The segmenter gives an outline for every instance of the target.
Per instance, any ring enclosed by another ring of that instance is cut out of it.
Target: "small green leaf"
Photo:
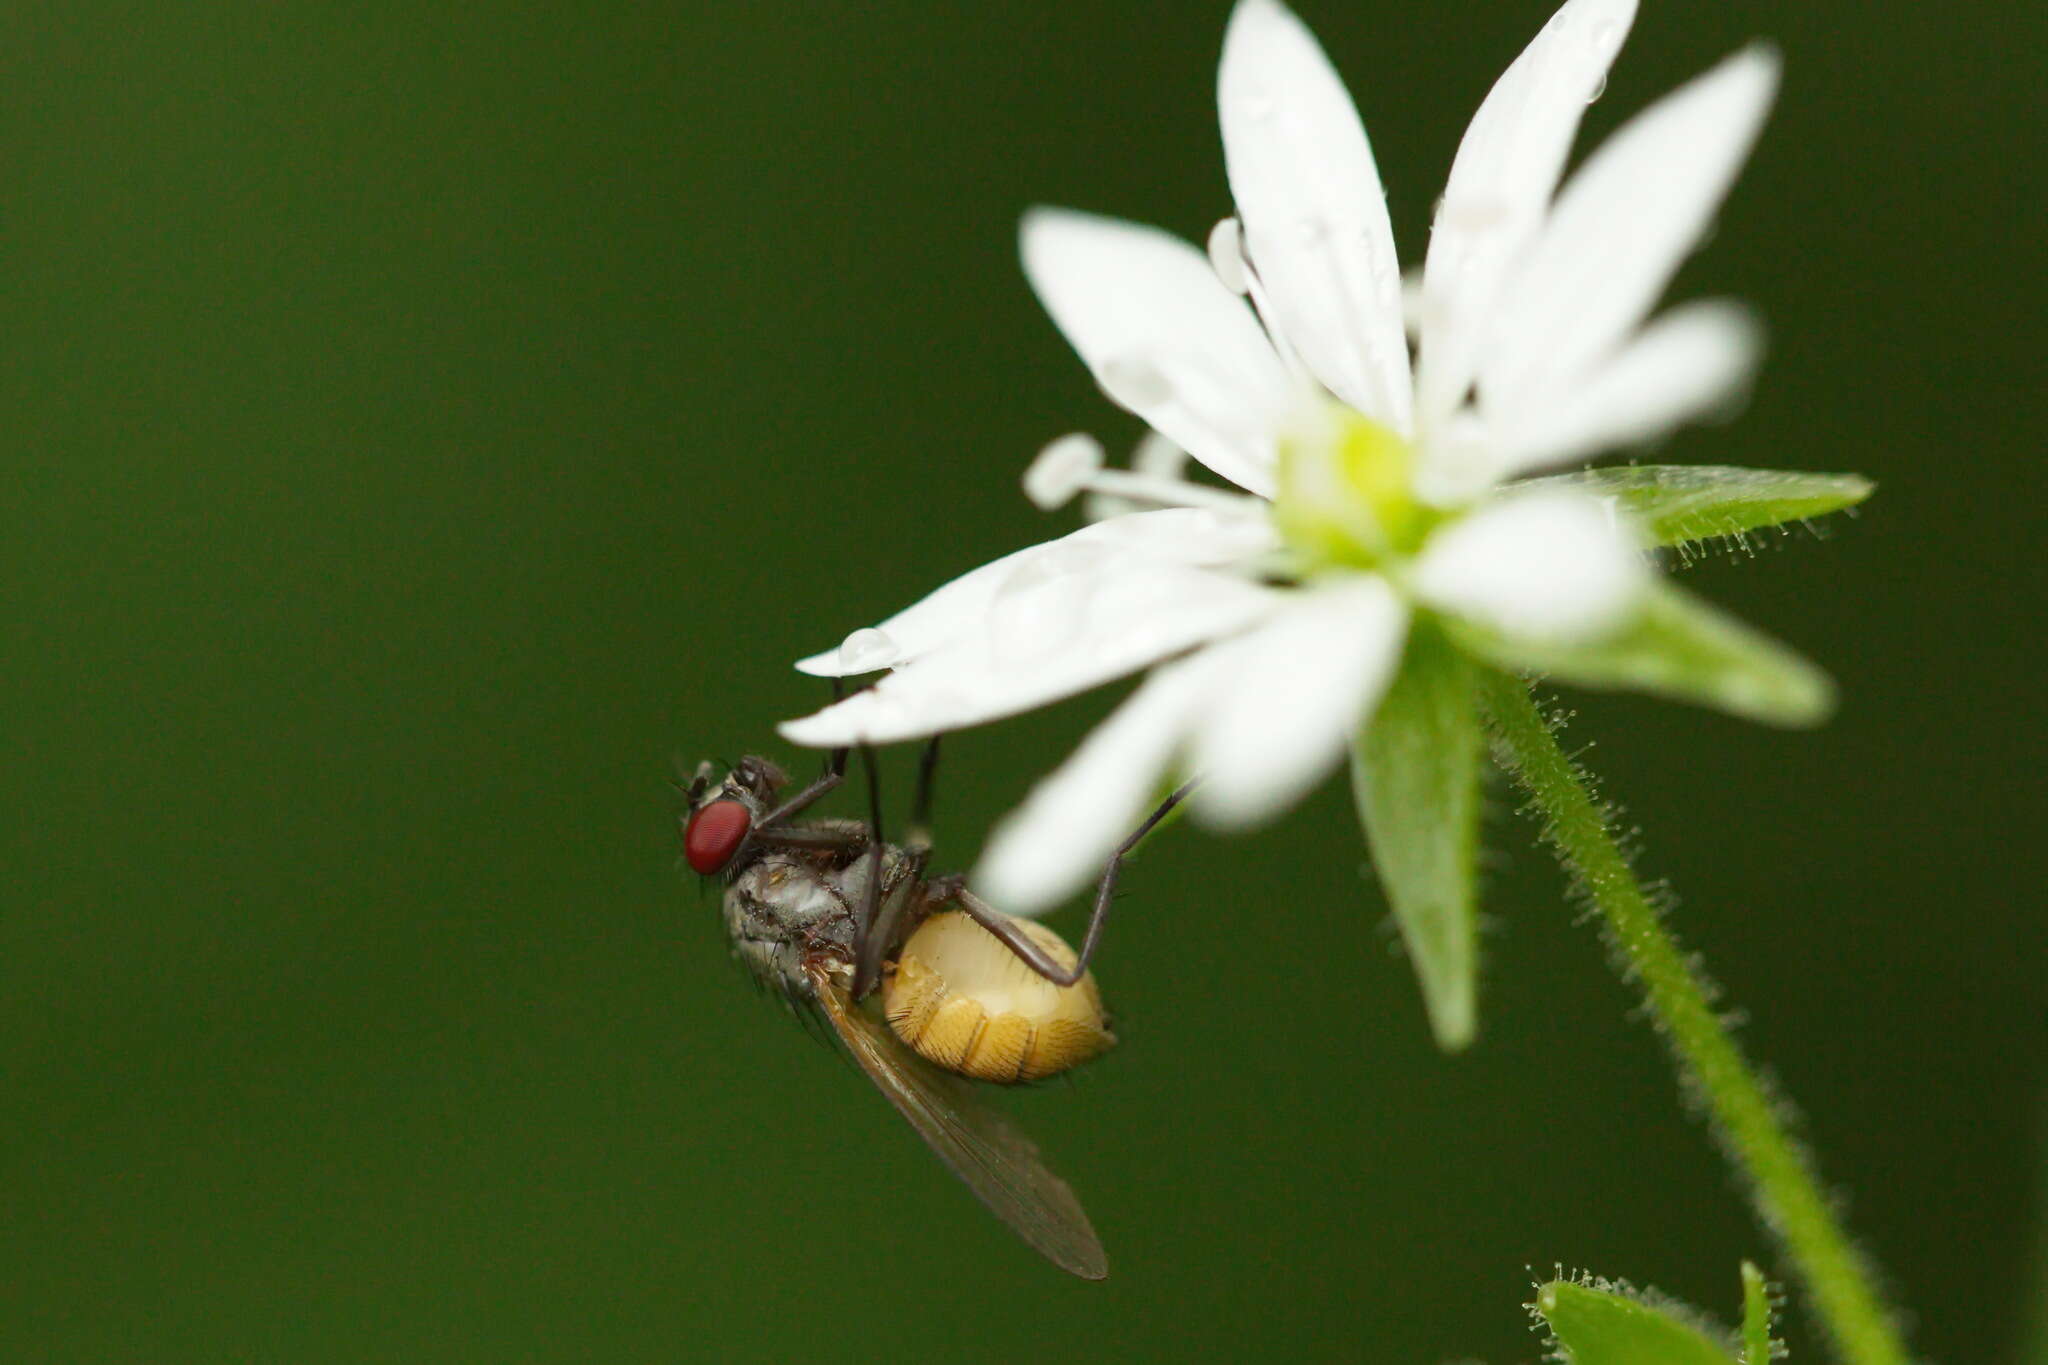
[[[1733,1365],[1733,1359],[1721,1345],[1667,1308],[1655,1306],[1602,1282],[1553,1281],[1540,1286],[1533,1308],[1545,1320],[1567,1365]]]
[[[1707,539],[1739,536],[1748,531],[1816,517],[1856,505],[1872,494],[1875,485],[1860,476],[1711,466],[1625,466],[1589,470],[1530,481],[1530,486],[1567,488],[1615,499],[1655,545],[1676,546]]]
[[[1415,624],[1400,669],[1371,722],[1355,742],[1351,758],[1354,793],[1374,863],[1419,978],[1434,1036],[1445,1050],[1459,1050],[1475,1036],[1477,959],[1476,874],[1483,737],[1476,707],[1476,673],[1469,659],[1426,622]]]
[[[1450,624],[1458,640],[1476,653],[1503,667],[1553,676],[1560,681],[1599,689],[1640,691],[1700,703],[1739,716],[1781,726],[1811,726],[1824,720],[1833,710],[1834,688],[1827,674],[1795,652],[1665,581],[1648,592],[1642,607],[1631,621],[1603,639],[1577,645],[1513,639],[1461,620]]]
[[[1771,1303],[1767,1281],[1757,1266],[1746,1260],[1740,1265],[1743,1288],[1743,1325],[1744,1365],[1767,1365],[1772,1358],[1770,1337]]]

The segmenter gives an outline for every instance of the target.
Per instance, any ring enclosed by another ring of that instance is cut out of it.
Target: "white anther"
[[[1248,292],[1249,283],[1244,255],[1241,222],[1235,217],[1226,217],[1214,225],[1207,239],[1207,253],[1212,269],[1221,283],[1234,294],[1243,295]]]
[[[1143,356],[1128,356],[1105,361],[1095,374],[1099,385],[1111,400],[1131,411],[1138,412],[1166,403],[1174,397],[1174,386],[1153,362]]]
[[[1071,433],[1055,440],[1044,447],[1025,472],[1023,486],[1026,496],[1042,510],[1052,510],[1063,505],[1088,486],[1091,479],[1103,466],[1105,454],[1101,443],[1087,433]]]

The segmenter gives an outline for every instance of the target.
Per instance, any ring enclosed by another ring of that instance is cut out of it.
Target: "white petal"
[[[1421,428],[1432,430],[1458,405],[1473,379],[1478,349],[1500,279],[1538,233],[1586,105],[1601,87],[1635,16],[1636,0],[1573,0],[1562,7],[1494,85],[1464,133],[1434,220],[1424,270],[1417,386]]]
[[[1684,422],[1730,405],[1747,384],[1761,349],[1761,329],[1746,308],[1728,302],[1710,301],[1678,306],[1653,321],[1630,343],[1586,378],[1552,398],[1552,407],[1530,413],[1500,434],[1502,477],[1619,447],[1653,440]]]
[[[1279,0],[1240,0],[1228,26],[1219,80],[1221,123],[1230,185],[1244,225],[1246,256],[1263,287],[1275,327],[1326,387],[1358,410],[1405,434],[1410,420],[1409,366],[1401,313],[1401,279],[1384,195],[1368,141],[1350,97],[1313,36]]]
[[[1277,542],[1272,528],[1262,515],[1239,516],[1218,509],[1166,508],[1109,517],[1063,537],[1019,550],[983,565],[947,583],[877,626],[893,647],[887,658],[846,659],[837,647],[797,661],[798,670],[817,676],[843,676],[910,662],[958,636],[980,628],[997,593],[1019,573],[1048,578],[1064,573],[1100,573],[1110,559],[1128,555],[1190,565],[1223,565],[1263,553]]]
[[[842,702],[778,727],[786,739],[817,747],[901,741],[979,724],[1070,696],[1246,626],[1272,610],[1285,596],[1225,574],[1126,556],[1095,572],[1039,577],[1028,565],[997,591],[979,625]]]
[[[1292,396],[1291,380],[1247,304],[1219,283],[1203,251],[1155,228],[1065,210],[1035,209],[1022,220],[1021,245],[1024,269],[1041,302],[1110,397],[1140,416],[1218,474],[1257,494],[1271,493],[1274,454],[1271,430]]]
[[[1416,566],[1414,585],[1419,594],[1433,605],[1508,635],[1542,641],[1568,641],[1594,638],[1620,621],[1637,602],[1650,573],[1631,530],[1602,499],[1574,493],[1546,491],[1504,495],[1431,537]]]
[[[1183,740],[1188,719],[1213,676],[1206,651],[1189,660],[1160,667],[1050,775],[1038,783],[1022,805],[997,825],[969,882],[980,894],[1011,914],[1035,915],[1060,903],[1098,877],[1111,853],[1146,815]]]
[[[1350,575],[1295,594],[1288,606],[1255,629],[1205,651],[1222,671],[1195,726],[1192,767],[1204,780],[1192,799],[1197,811],[1213,824],[1237,828],[1280,812],[1327,774],[1344,755],[1347,739],[1369,715],[1394,672],[1405,633],[1406,611],[1389,585],[1376,576]]]
[[[1601,146],[1566,185],[1525,266],[1503,290],[1497,327],[1481,365],[1480,396],[1488,411],[1509,420],[1544,390],[1560,388],[1613,350],[1650,310],[1684,257],[1699,239],[1754,140],[1776,85],[1778,61],[1770,51],[1754,47],[1732,57],[1640,114]]]

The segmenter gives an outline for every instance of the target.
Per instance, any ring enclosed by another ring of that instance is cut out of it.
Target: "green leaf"
[[[1446,1050],[1463,1049],[1475,1036],[1477,959],[1476,870],[1480,808],[1480,768],[1484,747],[1475,696],[1476,672],[1471,662],[1427,622],[1417,621],[1398,672],[1372,720],[1354,744],[1351,763],[1355,797],[1375,866],[1417,972],[1435,1039]]]
[[[1592,643],[1560,644],[1509,637],[1462,620],[1449,623],[1458,640],[1480,656],[1505,667],[1596,689],[1641,691],[1699,703],[1743,717],[1781,726],[1811,726],[1827,718],[1834,706],[1834,685],[1825,673],[1797,653],[1669,583],[1660,581],[1648,592],[1638,613],[1623,627]]]
[[[1604,1282],[1553,1281],[1540,1286],[1533,1308],[1545,1320],[1567,1365],[1733,1365],[1733,1357],[1709,1335],[1668,1308],[1652,1305]]]
[[[1769,1330],[1771,1323],[1771,1302],[1768,1285],[1760,1269],[1746,1259],[1741,1266],[1743,1289],[1743,1365],[1767,1365],[1772,1358]]]
[[[1875,485],[1860,476],[1708,466],[1627,466],[1588,470],[1530,481],[1530,486],[1565,488],[1615,499],[1654,544],[1674,547],[1712,538],[1737,537],[1750,530],[1809,519],[1857,505],[1873,493]]]

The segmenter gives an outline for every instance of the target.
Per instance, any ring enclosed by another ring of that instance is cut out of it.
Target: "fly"
[[[1095,951],[1124,857],[1191,789],[1175,791],[1110,858],[1101,877],[1089,925],[1078,955],[1043,925],[1008,916],[971,893],[960,876],[928,877],[929,841],[924,828],[938,749],[931,740],[921,762],[912,833],[900,846],[883,837],[876,766],[865,750],[870,820],[797,818],[844,781],[847,751],[833,751],[821,776],[787,797],[788,777],[765,757],[745,756],[721,777],[705,762],[689,785],[680,829],[685,858],[698,874],[724,878],[723,917],[734,952],[752,973],[799,1008],[816,1007],[862,1071],[937,1155],[999,1219],[1056,1266],[1083,1279],[1106,1278],[1106,1255],[1081,1203],[1010,1117],[984,1101],[972,1081],[1011,1083],[1059,1073],[1100,1053],[1115,1042],[1087,963]],[[863,1003],[880,990],[883,1018]]]

